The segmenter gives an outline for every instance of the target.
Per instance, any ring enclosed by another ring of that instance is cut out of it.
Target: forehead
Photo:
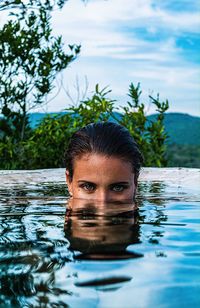
[[[74,173],[73,177],[77,179],[85,179],[89,181],[95,180],[102,179],[102,176],[105,180],[116,181],[126,181],[133,177],[132,167],[131,163],[120,158],[113,156],[107,156],[100,154],[92,153],[88,153],[90,154],[85,154],[80,157],[75,159],[74,164]]]

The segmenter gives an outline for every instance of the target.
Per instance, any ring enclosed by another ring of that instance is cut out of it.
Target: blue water
[[[0,190],[0,307],[120,307],[200,307],[200,197],[192,190],[168,186],[158,182],[144,182],[140,184],[136,204],[103,204],[75,200],[71,211],[65,184],[61,183],[56,185],[46,183],[35,185],[23,185]]]

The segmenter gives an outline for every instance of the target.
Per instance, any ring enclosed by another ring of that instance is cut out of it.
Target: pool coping
[[[192,168],[146,168],[142,168],[139,179],[139,182],[147,181],[160,182],[179,187],[186,187],[200,192],[200,169]],[[0,170],[0,186],[1,188],[14,186],[24,184],[55,183],[65,183],[65,168],[57,168],[55,169],[47,169],[25,170]]]

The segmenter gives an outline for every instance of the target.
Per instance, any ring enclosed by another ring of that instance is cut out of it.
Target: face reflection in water
[[[65,219],[65,234],[70,243],[70,249],[74,251],[80,251],[76,258],[81,259],[116,259],[137,258],[143,255],[136,253],[130,253],[126,251],[127,246],[139,242],[139,229],[137,208],[134,203],[127,204],[118,202],[116,203],[109,203],[97,202],[71,198],[69,201]]]
[[[87,199],[105,202],[122,201],[131,202],[134,198],[136,190],[136,187],[134,179],[135,177],[132,168],[131,163],[123,160],[114,156],[109,157],[101,154],[89,153],[90,154],[85,154],[80,157],[75,159],[73,177],[71,181],[68,171],[66,171],[66,177],[68,188],[70,193],[73,198]]]

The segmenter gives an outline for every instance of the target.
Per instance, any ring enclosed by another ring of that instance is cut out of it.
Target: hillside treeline
[[[200,145],[177,144],[174,143],[172,144],[168,144],[166,150],[167,167],[181,167],[196,168],[200,168]]]

